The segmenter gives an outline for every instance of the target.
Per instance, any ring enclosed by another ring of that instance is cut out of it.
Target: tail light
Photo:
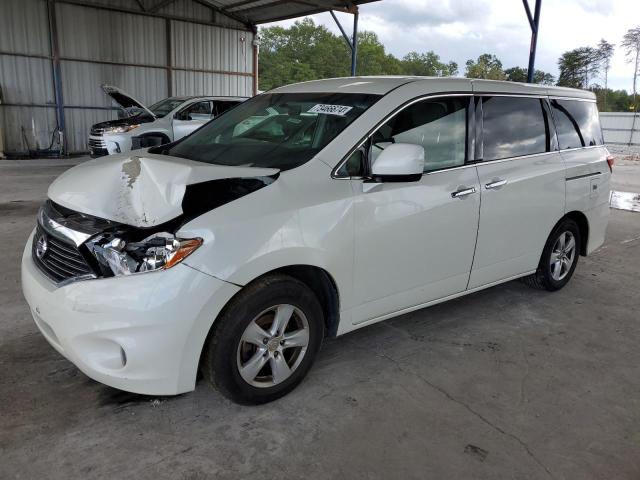
[[[606,158],[607,163],[609,167],[611,173],[612,173],[612,169],[615,162],[615,158],[613,155],[609,154]]]

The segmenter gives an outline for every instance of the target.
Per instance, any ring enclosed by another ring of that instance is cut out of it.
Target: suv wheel
[[[524,278],[524,282],[533,287],[553,291],[561,289],[569,282],[576,268],[581,247],[581,240],[579,228],[575,221],[567,218],[561,221],[554,229],[548,239],[542,254],[536,273]]]
[[[322,309],[314,293],[304,283],[285,275],[269,275],[249,285],[234,298],[216,321],[205,349],[202,365],[203,374],[219,391],[232,400],[244,404],[258,404],[272,401],[285,395],[300,383],[310,368],[320,348],[324,333],[324,322]]]

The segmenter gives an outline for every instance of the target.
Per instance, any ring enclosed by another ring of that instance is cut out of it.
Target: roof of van
[[[593,100],[596,96],[591,92],[584,90],[570,88],[514,82],[450,77],[391,76],[360,76],[358,77],[344,77],[310,81],[298,83],[276,88],[271,92],[284,93],[309,92],[326,93],[330,92],[363,93],[383,95],[405,84],[416,82],[424,83],[425,93],[446,91],[449,87],[457,90],[453,85],[464,83],[471,83],[475,92],[486,93],[534,94],[564,97],[583,98]]]

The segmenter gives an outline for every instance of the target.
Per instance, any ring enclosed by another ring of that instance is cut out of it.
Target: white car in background
[[[168,143],[182,138],[229,109],[246,100],[246,97],[202,96],[180,96],[167,98],[147,107],[127,93],[116,87],[108,85],[100,86],[106,94],[111,97],[126,114],[125,118],[98,123],[91,127],[88,143],[90,154],[94,158]]]
[[[608,218],[612,159],[604,146],[594,94],[580,90],[484,80],[402,77],[364,77],[313,81],[282,87],[255,97],[175,143],[87,162],[66,171],[52,184],[22,256],[22,286],[36,324],[50,344],[93,379],[127,391],[157,395],[179,394],[194,389],[198,370],[225,395],[240,403],[264,403],[291,391],[308,372],[325,337],[345,334],[361,327],[518,278],[532,286],[552,291],[565,287],[582,256],[603,245]]]

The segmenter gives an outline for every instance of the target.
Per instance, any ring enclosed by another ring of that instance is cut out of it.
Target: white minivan
[[[89,153],[94,158],[162,144],[177,140],[191,133],[209,121],[245,100],[245,97],[180,96],[166,98],[148,107],[123,90],[111,85],[101,85],[102,90],[114,101],[125,114],[122,118],[101,122],[91,127],[88,141]]]
[[[317,356],[323,339],[517,278],[550,291],[561,289],[570,279],[580,258],[603,244],[608,218],[609,183],[613,161],[604,146],[594,94],[585,91],[525,84],[453,78],[359,77],[306,82],[279,88],[246,101],[178,142],[83,163],[62,174],[52,185],[24,251],[22,266],[23,290],[37,326],[51,345],[91,378],[122,390],[153,395],[176,394],[194,390],[198,369],[223,394],[240,403],[264,403],[283,396],[301,382]]]

